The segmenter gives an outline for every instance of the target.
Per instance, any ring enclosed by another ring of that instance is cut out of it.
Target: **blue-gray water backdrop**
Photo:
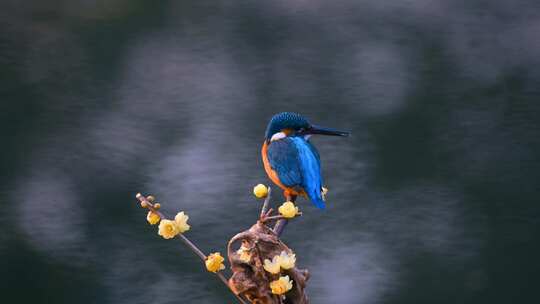
[[[325,213],[300,200],[305,215],[288,226],[283,239],[297,252],[299,266],[311,269],[309,292],[313,303],[537,303],[540,247],[540,3],[536,0],[498,1],[419,0],[397,1],[357,0],[194,1],[90,0],[23,1],[3,0],[0,5],[0,231],[0,289],[4,303],[234,303],[234,298],[180,242],[160,239],[133,198],[136,192],[154,193],[168,214],[185,209],[193,229],[187,234],[205,251],[224,251],[227,239],[254,223],[261,203],[250,194],[255,183],[269,183],[262,167],[259,153],[267,120],[276,112],[296,110],[321,125],[351,130],[352,138],[313,138],[322,156],[329,206]]]

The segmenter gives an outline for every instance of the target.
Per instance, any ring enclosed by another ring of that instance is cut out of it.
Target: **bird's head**
[[[350,132],[341,131],[329,128],[325,128],[313,125],[306,118],[299,114],[290,112],[283,112],[273,116],[270,121],[267,127],[265,137],[266,141],[272,141],[281,139],[290,136],[309,136],[316,134],[338,136],[348,136]]]

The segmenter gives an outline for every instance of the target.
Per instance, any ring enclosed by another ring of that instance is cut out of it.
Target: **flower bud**
[[[217,253],[213,253],[208,256],[205,262],[206,267],[208,271],[215,273],[221,270],[225,269],[225,267],[223,263],[224,259],[219,252],[215,252]]]
[[[256,197],[259,198],[265,198],[268,194],[268,189],[265,185],[261,184],[259,184],[253,188],[253,192]]]
[[[290,276],[281,276],[278,280],[272,281],[270,284],[271,292],[274,294],[281,295],[287,292],[292,289],[293,283],[292,279],[291,281],[289,277]]]
[[[152,211],[149,211],[147,215],[147,220],[149,224],[154,225],[158,223],[161,219],[159,215],[159,214],[156,213]]]
[[[286,251],[282,251],[280,255],[279,256],[278,260],[281,268],[287,270],[291,269],[295,267],[296,257],[297,256],[293,253],[287,253]]]
[[[179,232],[179,233],[183,233],[189,230],[190,229],[190,225],[186,223],[188,222],[189,216],[183,212],[179,212],[175,217],[175,223]]]
[[[278,274],[280,271],[280,260],[279,256],[273,256],[275,257],[271,260],[267,259],[264,260],[263,268],[268,272],[272,274]]]
[[[293,202],[288,201],[284,203],[278,208],[279,213],[284,217],[287,218],[293,218],[297,215],[299,211],[298,207],[295,206]]]
[[[158,235],[159,235],[166,239],[170,239],[173,238],[180,233],[177,225],[175,221],[164,219],[160,222],[158,229]]]

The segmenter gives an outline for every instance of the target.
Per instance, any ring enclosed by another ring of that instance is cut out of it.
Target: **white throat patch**
[[[287,135],[283,132],[280,132],[276,133],[272,136],[270,141],[272,142],[275,141],[280,140],[287,137]]]

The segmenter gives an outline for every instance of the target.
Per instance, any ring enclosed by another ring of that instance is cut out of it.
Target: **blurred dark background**
[[[254,223],[261,203],[250,194],[255,183],[269,183],[262,168],[259,151],[267,121],[276,112],[296,110],[321,125],[351,130],[350,139],[314,138],[322,156],[330,208],[322,213],[304,201],[299,204],[306,215],[288,226],[283,239],[297,252],[299,266],[311,269],[309,292],[314,303],[538,303],[540,214],[539,202],[540,154],[540,4],[536,1],[450,1],[420,0],[398,1],[354,0],[198,1],[25,1],[3,0],[0,5],[0,204],[0,289],[5,303],[234,303],[234,298],[179,241],[165,241],[145,222],[145,212],[136,205],[135,192],[154,193],[170,215],[184,209],[191,217],[192,230],[187,235],[205,251],[224,251],[228,238]]]

